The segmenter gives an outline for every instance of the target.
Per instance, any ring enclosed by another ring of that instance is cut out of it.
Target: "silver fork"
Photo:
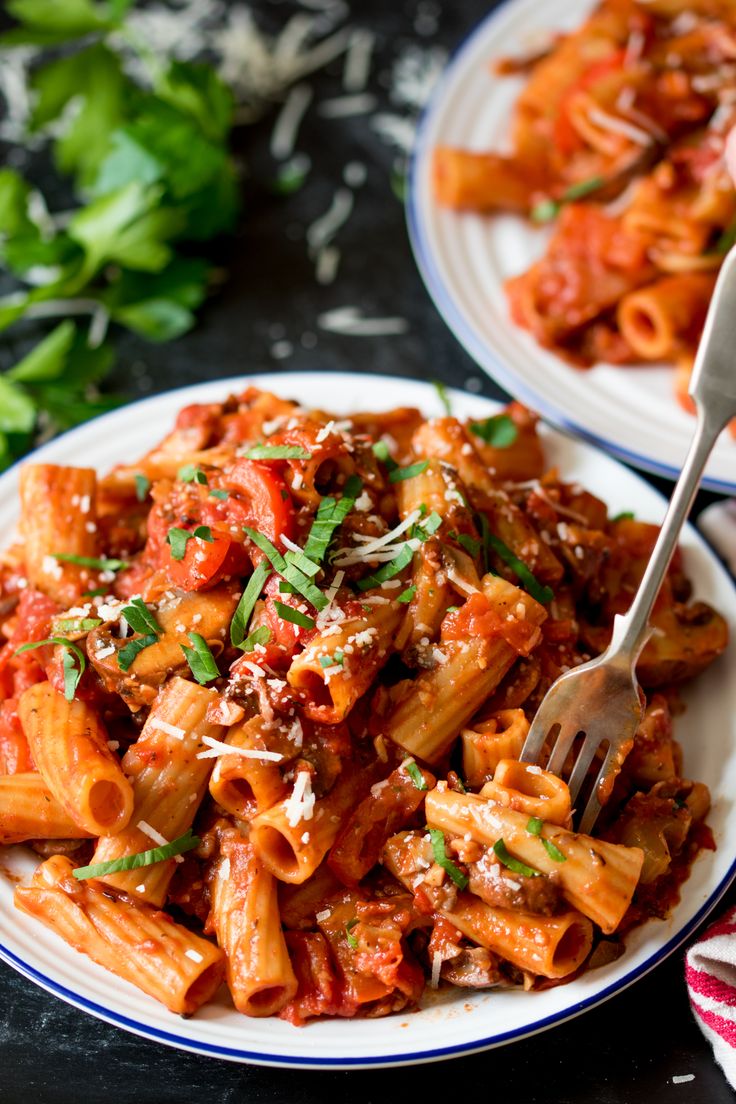
[[[725,260],[715,288],[688,390],[698,410],[696,430],[649,562],[637,592],[627,614],[615,616],[611,642],[603,654],[561,675],[549,689],[534,719],[520,756],[523,762],[537,763],[548,738],[555,741],[545,768],[559,775],[578,735],[585,736],[568,780],[572,802],[576,801],[596,755],[605,743],[609,744],[578,826],[581,832],[590,832],[609,794],[621,766],[633,743],[635,733],[644,712],[635,669],[637,660],[650,634],[648,619],[695,496],[706,463],[721,431],[736,412],[736,247]]]

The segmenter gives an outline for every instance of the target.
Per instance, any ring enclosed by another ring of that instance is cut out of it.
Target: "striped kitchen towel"
[[[691,946],[686,955],[686,979],[691,1006],[698,1024],[713,1048],[714,1055],[732,1086],[736,1088],[736,905],[730,909]]]

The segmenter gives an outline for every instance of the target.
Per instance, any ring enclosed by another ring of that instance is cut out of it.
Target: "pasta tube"
[[[617,321],[622,334],[637,355],[643,359],[655,361],[672,359],[680,352],[683,342],[687,346],[695,343],[703,325],[715,284],[715,274],[703,273],[690,273],[685,275],[670,276],[628,294],[620,301],[617,312]]]
[[[87,955],[96,963],[139,988],[162,1003],[175,1014],[190,1015],[213,997],[221,982],[224,970],[224,956],[219,948],[175,922],[165,913],[115,897],[94,879],[79,881],[73,877],[74,864],[66,856],[56,855],[39,865],[29,886],[17,886],[14,899],[17,908],[44,923],[76,950]]]
[[[90,835],[70,818],[64,807],[56,800],[39,773],[27,772],[0,777],[0,844],[15,844],[31,839],[61,839],[84,838]]]
[[[240,820],[250,820],[256,813],[264,811],[272,806],[286,795],[289,786],[283,781],[280,765],[273,761],[248,757],[234,753],[224,755],[218,759],[209,781],[209,789],[212,796],[222,808]],[[258,716],[229,729],[224,742],[238,748],[256,751],[269,748],[265,737],[265,722],[262,717]]]
[[[107,734],[95,710],[82,700],[68,701],[47,682],[40,682],[23,691],[18,704],[18,714],[34,760],[48,788],[73,821],[86,833],[96,836],[113,835],[122,831],[129,822],[133,808],[133,791],[118,760],[108,747]]]
[[[471,787],[479,786],[494,774],[499,763],[505,759],[518,759],[529,730],[529,723],[522,709],[510,709],[497,712],[487,719],[475,723],[473,727],[465,729],[461,732],[464,777]]]

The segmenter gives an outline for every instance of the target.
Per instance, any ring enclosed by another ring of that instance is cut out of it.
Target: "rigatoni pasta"
[[[595,838],[578,835],[566,782],[517,758],[538,705],[556,675],[601,651],[644,570],[657,530],[631,518],[609,519],[604,502],[546,466],[535,417],[517,404],[478,423],[448,416],[428,422],[411,409],[341,418],[250,389],[219,404],[189,407],[159,447],[99,480],[91,470],[31,465],[23,483],[23,536],[0,560],[0,844],[26,844],[46,859],[15,893],[16,906],[80,951],[180,1014],[189,1015],[213,997],[223,977],[238,1012],[303,1024],[318,1016],[381,1016],[416,1006],[426,984],[534,990],[590,968],[600,941],[621,946],[622,931],[660,909],[707,836],[708,790],[685,778],[663,687],[699,673],[727,646],[726,624],[715,610],[686,600],[689,585],[676,555],[652,618],[656,628],[638,666],[648,708]]]

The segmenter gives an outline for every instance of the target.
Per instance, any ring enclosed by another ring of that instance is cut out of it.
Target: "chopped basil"
[[[542,837],[541,841],[551,859],[558,863],[565,862],[567,857],[552,841]]]
[[[555,217],[565,203],[581,199],[604,186],[606,179],[600,176],[596,176],[572,185],[565,190],[557,201],[550,199],[543,200],[531,210],[531,217],[533,221],[542,223],[549,221]]]
[[[274,606],[279,616],[284,620],[295,624],[306,629],[315,629],[315,621],[310,617],[299,610],[277,600],[274,600]]]
[[[180,468],[177,474],[177,479],[183,482],[194,482],[201,485],[207,485],[208,481],[205,472],[199,467],[192,464],[187,464]]]
[[[26,643],[15,650],[14,656],[45,645],[56,645],[65,649],[62,661],[64,680],[64,696],[67,701],[74,700],[76,689],[83,674],[87,663],[85,653],[75,644],[64,637],[51,637],[43,640]]]
[[[317,610],[323,610],[328,602],[327,598],[295,564],[277,550],[268,538],[249,527],[244,527],[245,533],[268,558],[276,571],[290,583],[295,586],[300,594],[314,605]]]
[[[241,647],[245,641],[248,625],[255,605],[270,574],[270,568],[265,559],[255,568],[239,601],[230,625],[230,639],[233,646]]]
[[[136,488],[136,497],[139,502],[143,502],[147,498],[151,485],[150,479],[144,474],[139,473],[134,476]]]
[[[356,500],[362,489],[362,482],[357,476],[353,475],[346,481],[341,499],[337,501],[331,497],[326,497],[321,500],[304,548],[304,554],[312,561],[319,564],[323,561],[335,531],[342,523],[347,515],[353,508]]]
[[[134,639],[129,642],[118,652],[117,661],[120,669],[127,672],[140,652],[158,642],[158,635],[152,633]]]
[[[514,873],[529,877],[533,877],[540,876],[541,872],[512,857],[507,850],[504,840],[501,838],[493,845],[493,849],[500,862]]]
[[[377,459],[382,462],[390,473],[399,467],[391,456],[388,446],[385,440],[381,439],[373,444],[372,450]]]
[[[615,523],[624,520],[633,520],[635,516],[634,512],[630,511],[622,511],[610,519],[611,523]]]
[[[192,645],[191,649],[181,643],[181,646],[190,669],[197,682],[203,685],[212,680],[220,677],[220,673],[214,658],[204,638],[196,632],[188,632],[188,637]]]
[[[257,445],[247,450],[243,455],[247,458],[254,460],[283,459],[299,459],[308,460],[312,458],[312,454],[303,448],[298,446]]]
[[[209,497],[213,497],[220,500],[224,501],[229,498],[229,491],[222,489],[211,489],[209,492]]]
[[[358,941],[352,934],[352,930],[359,922],[358,918],[353,918],[347,922],[345,926],[346,939],[351,949],[356,950],[358,947]]]
[[[434,861],[444,869],[455,885],[462,890],[468,886],[468,877],[446,856],[444,833],[439,829],[428,828],[431,840]]]
[[[82,618],[80,619],[60,619],[55,622],[55,628],[62,632],[78,632],[82,633],[90,631],[102,624],[101,618]]]
[[[301,550],[297,551],[290,549],[283,555],[286,562],[293,565],[307,577],[312,578],[318,574],[320,569],[319,565],[310,560]]]
[[[108,591],[108,587],[100,587],[87,591],[83,592],[83,597],[88,597],[93,598],[107,595]]]
[[[399,574],[411,562],[414,552],[406,543],[395,559],[385,564],[376,572],[357,582],[357,587],[361,592],[375,587]]]
[[[239,645],[242,651],[247,652],[253,651],[257,645],[265,645],[271,640],[272,633],[269,627],[265,625],[261,625],[252,631]]]
[[[423,460],[415,463],[404,468],[394,468],[389,475],[389,481],[392,483],[402,482],[424,473],[427,469],[429,465],[429,460]]]
[[[340,651],[336,651],[333,655],[323,655],[319,657],[320,666],[324,669],[334,666],[342,666],[344,662],[344,653]]]
[[[436,511],[432,511],[426,519],[417,524],[419,528],[423,528],[425,532],[431,535],[435,533],[438,530],[442,523],[442,516]]]
[[[531,817],[528,822],[525,830],[530,834],[536,836],[540,836],[544,823],[542,819],[538,817]]]
[[[299,594],[299,592],[296,587],[284,580],[280,580],[278,586],[280,593]]]
[[[417,588],[416,585],[411,585],[399,594],[396,600],[400,603],[410,603],[413,599],[416,593]]]
[[[447,388],[444,383],[438,380],[433,380],[432,383],[436,391],[439,400],[444,409],[446,416],[451,417],[452,415],[452,409],[449,394]]]
[[[471,556],[476,557],[478,556],[483,547],[483,541],[479,539],[474,538],[467,534],[458,534],[457,539],[458,542]]]
[[[128,566],[126,561],[115,559],[99,558],[63,553],[55,553],[52,557],[58,561],[66,562],[102,571],[118,571]]]
[[[132,598],[130,605],[122,609],[122,615],[128,624],[135,632],[143,635],[152,634],[156,636],[160,635],[163,630],[151,612],[141,598]]]
[[[194,836],[190,827],[183,835],[164,845],[131,855],[124,856],[118,859],[74,869],[72,874],[79,880],[105,876],[111,874],[131,870],[161,862],[193,849],[199,845],[200,841],[199,837]]]
[[[409,776],[416,789],[422,791],[427,791],[428,787],[420,769],[414,760],[407,760],[402,765],[404,769]]]
[[[496,553],[503,562],[512,569],[528,592],[534,599],[543,604],[549,603],[554,598],[554,593],[550,587],[542,585],[536,578],[527,565],[522,562],[504,542],[489,531],[486,536],[487,543]]]
[[[512,418],[507,414],[503,413],[491,416],[482,422],[470,422],[471,431],[489,445],[495,448],[507,448],[518,439],[518,429]]]
[[[208,543],[214,543],[214,539],[211,532],[210,527],[201,525],[197,527],[193,532],[183,529],[175,527],[170,529],[167,534],[166,541],[170,545],[172,559],[180,561],[185,558],[188,543],[191,538],[198,538]]]

